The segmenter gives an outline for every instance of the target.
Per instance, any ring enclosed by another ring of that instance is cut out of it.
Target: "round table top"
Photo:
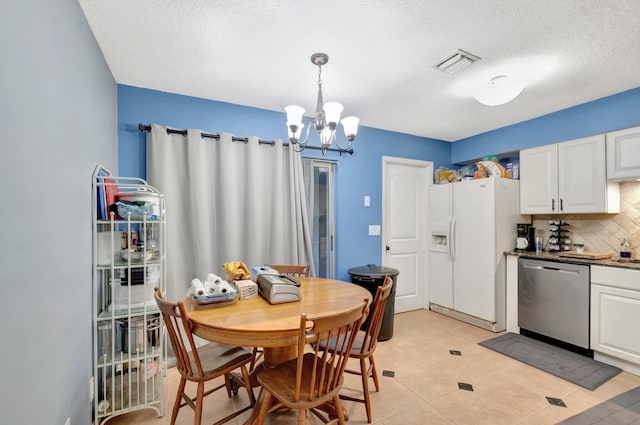
[[[272,305],[259,295],[253,299],[239,300],[234,304],[214,307],[210,306],[197,308],[189,297],[185,302],[188,317],[194,324],[193,333],[205,339],[216,342],[241,346],[268,347],[281,347],[295,345],[300,324],[300,316],[304,313],[308,315],[340,313],[356,307],[366,298],[370,304],[373,298],[368,290],[355,284],[332,279],[299,277],[300,282],[301,301]]]

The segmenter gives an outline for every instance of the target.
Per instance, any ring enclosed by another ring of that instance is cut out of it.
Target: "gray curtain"
[[[309,238],[312,242],[312,246],[318,246],[318,242],[313,238],[317,237],[318,231],[317,226],[313,219],[313,217],[315,210],[315,191],[314,160],[303,158],[302,161],[303,176],[306,201],[306,206],[310,222],[309,227],[310,233]],[[318,263],[317,252],[312,254],[313,259],[311,272],[314,277],[316,274],[315,265]]]
[[[219,140],[203,138],[201,130],[188,129],[186,136],[178,134],[167,134],[166,127],[154,124],[147,138],[147,181],[165,195],[167,228],[167,298],[174,300],[184,298],[192,279],[197,277],[203,280],[210,271],[224,278],[222,263],[236,260],[244,262],[249,268],[269,263],[286,263],[305,264],[312,262],[312,249],[300,154],[282,144],[281,140],[276,140],[274,145],[260,144],[258,137],[249,137],[247,142],[232,140],[232,135],[221,133]]]

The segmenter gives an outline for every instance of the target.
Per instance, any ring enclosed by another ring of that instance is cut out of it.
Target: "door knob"
[[[390,248],[387,244],[385,247],[386,251],[390,251]]]

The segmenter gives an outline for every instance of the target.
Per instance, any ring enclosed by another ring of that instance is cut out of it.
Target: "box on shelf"
[[[110,281],[113,288],[113,298],[108,310],[115,313],[127,311],[131,307],[132,309],[146,307],[153,307],[156,305],[154,297],[154,288],[159,285],[160,275],[158,266],[150,266],[146,268],[146,283],[145,280],[145,268],[120,269],[116,269],[114,278]],[[129,279],[133,283],[129,286]]]

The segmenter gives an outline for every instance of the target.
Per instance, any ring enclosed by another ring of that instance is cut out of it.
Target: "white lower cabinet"
[[[640,374],[640,319],[640,270],[636,270],[611,267],[591,266],[591,348],[594,352],[594,359],[614,365],[635,374]]]

